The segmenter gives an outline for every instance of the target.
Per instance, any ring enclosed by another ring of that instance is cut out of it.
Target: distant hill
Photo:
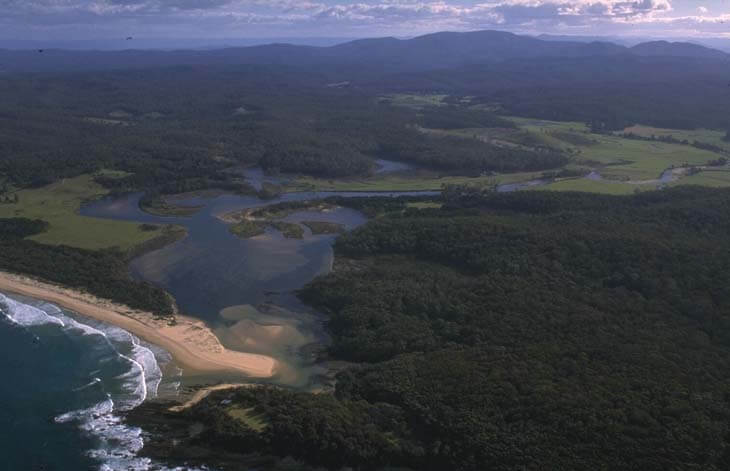
[[[275,44],[211,50],[187,50],[165,51],[137,50],[113,51],[74,51],[57,49],[0,51],[0,73],[120,69],[183,65],[279,65],[293,67],[354,67],[372,74],[415,72],[496,63],[513,60],[629,56],[654,57],[684,57],[713,60],[730,58],[727,53],[690,43],[673,43],[658,41],[640,44],[630,48],[609,42],[594,41],[590,42],[561,40],[551,41],[499,31],[477,31],[464,33],[448,32],[435,33],[410,39],[380,38],[358,40],[326,47],[285,44]]]
[[[730,59],[730,54],[714,49],[709,48],[701,45],[685,42],[650,41],[636,45],[630,48],[632,54],[644,56],[655,56],[688,57],[712,59]]]
[[[402,66],[423,69],[433,69],[523,58],[600,56],[626,53],[626,48],[614,44],[597,42],[590,43],[561,41],[545,41],[527,36],[522,36],[500,31],[477,31],[464,33],[443,32],[426,35],[407,40],[391,38],[360,40],[334,46],[328,52],[342,60],[386,60],[390,62],[398,61]]]
[[[614,36],[590,36],[568,35],[541,34],[536,36],[536,38],[546,41],[558,41],[581,42],[609,42],[628,47],[649,40],[646,38],[626,37]]]
[[[198,38],[168,39],[137,37],[133,37],[130,41],[125,38],[85,40],[26,40],[0,39],[0,49],[17,50],[59,49],[64,50],[89,51],[117,51],[133,49],[144,50],[176,51],[183,50],[207,50],[240,47],[249,47],[259,45],[277,43],[285,43],[297,45],[320,46],[325,47],[350,41],[355,38],[319,37],[248,38],[228,38],[224,39],[210,38]]]

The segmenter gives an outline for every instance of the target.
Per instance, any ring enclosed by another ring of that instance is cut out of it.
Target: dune
[[[179,315],[175,315],[175,320],[155,318],[152,313],[132,309],[126,306],[79,291],[33,279],[28,277],[0,271],[0,290],[44,300],[78,313],[119,327],[150,343],[157,345],[168,351],[183,370],[183,374],[190,376],[212,373],[239,373],[254,378],[270,378],[277,372],[277,361],[269,356],[231,350],[224,347],[216,335],[203,321]]]

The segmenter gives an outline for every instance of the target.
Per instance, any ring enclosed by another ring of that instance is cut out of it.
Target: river
[[[385,193],[289,193],[273,200],[262,200],[256,197],[225,194],[210,198],[195,197],[176,201],[177,205],[203,207],[192,217],[164,217],[147,214],[139,209],[140,193],[96,201],[81,208],[81,215],[158,224],[177,224],[185,227],[189,233],[186,238],[159,250],[145,254],[130,263],[132,277],[151,282],[165,289],[174,296],[183,313],[207,321],[227,348],[273,356],[280,362],[280,368],[273,382],[306,389],[315,387],[327,368],[318,362],[316,352],[328,339],[322,324],[322,317],[299,301],[295,292],[319,275],[327,273],[332,265],[334,235],[313,235],[307,229],[303,239],[288,239],[278,232],[270,229],[265,235],[244,240],[230,233],[228,226],[216,216],[227,212],[270,205],[280,202],[318,199],[335,195],[353,197],[434,194],[433,192]],[[366,223],[366,217],[353,209],[338,208],[327,212],[297,212],[284,219],[290,223],[311,220],[335,222],[350,230]]]

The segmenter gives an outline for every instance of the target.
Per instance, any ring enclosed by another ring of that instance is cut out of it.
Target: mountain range
[[[686,42],[650,41],[630,47],[610,42],[598,41],[587,42],[560,40],[548,40],[505,32],[488,30],[462,33],[446,32],[430,34],[409,39],[399,39],[391,37],[357,40],[324,47],[281,43],[210,50],[187,50],[165,51],[154,50],[86,51],[54,49],[40,50],[0,50],[0,73],[119,69],[185,65],[283,65],[293,67],[348,67],[376,69],[390,74],[445,69],[520,60],[601,57],[667,57],[728,62],[730,55],[718,50]]]

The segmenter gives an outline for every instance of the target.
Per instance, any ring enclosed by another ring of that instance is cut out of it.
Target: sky
[[[385,36],[409,37],[437,31],[462,31],[493,29],[530,34],[546,33],[568,35],[674,37],[722,37],[730,39],[730,0],[495,0],[491,1],[341,0],[0,0],[0,38],[30,40],[111,39],[129,36],[144,38],[243,38],[322,37],[355,38]]]

